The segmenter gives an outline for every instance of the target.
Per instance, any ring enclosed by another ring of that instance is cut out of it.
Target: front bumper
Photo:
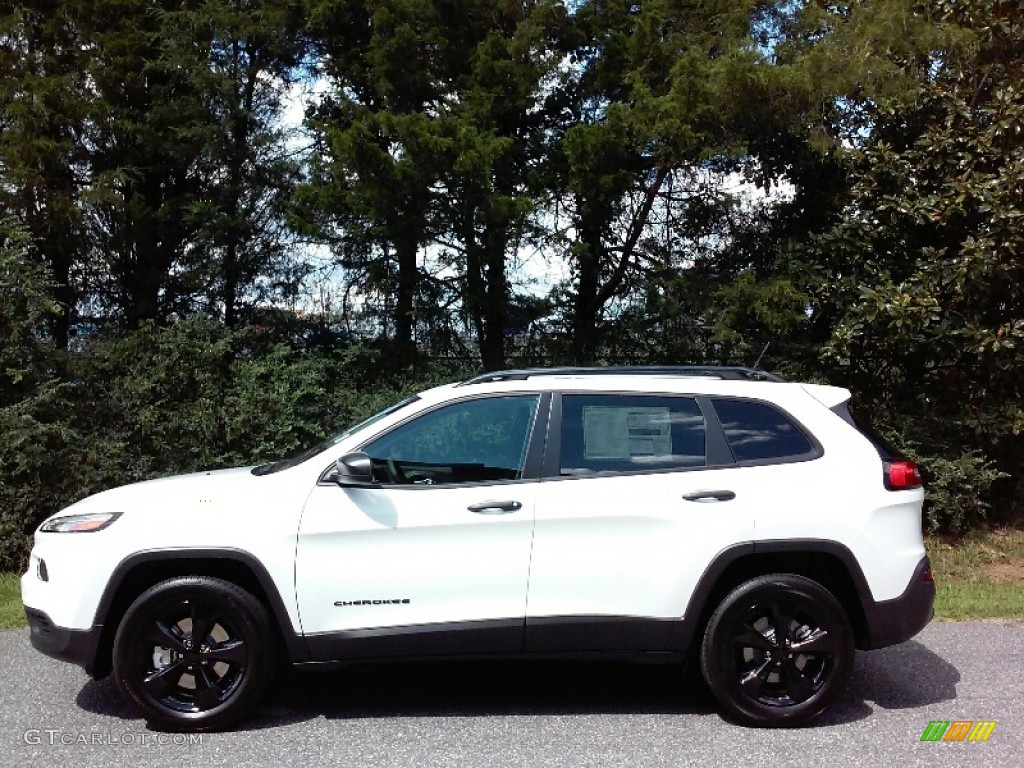
[[[27,607],[25,608],[30,630],[30,642],[35,649],[54,658],[81,666],[91,677],[94,673],[98,647],[103,627],[95,626],[86,630],[69,629],[55,625],[43,611]]]
[[[913,637],[925,627],[934,615],[935,584],[933,580],[925,578],[926,572],[930,573],[930,562],[925,556],[918,565],[907,587],[899,597],[883,601],[861,600],[866,621],[866,641],[860,647],[865,650],[885,647],[901,643]]]

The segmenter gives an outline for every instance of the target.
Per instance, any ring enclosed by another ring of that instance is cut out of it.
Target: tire
[[[841,604],[826,588],[811,579],[791,574],[776,574],[759,577],[741,584],[723,599],[708,622],[701,649],[701,667],[706,682],[728,717],[741,724],[759,727],[801,726],[820,715],[846,687],[853,667],[855,645],[849,619]]]
[[[114,677],[123,697],[137,708],[151,725],[165,730],[194,732],[224,729],[244,716],[259,702],[271,682],[276,665],[275,634],[268,611],[254,596],[231,582],[209,577],[187,576],[162,581],[141,594],[128,609],[116,632],[113,649]]]

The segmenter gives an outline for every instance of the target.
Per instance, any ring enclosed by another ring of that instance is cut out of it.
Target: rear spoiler
[[[827,408],[832,409],[850,400],[851,396],[851,392],[845,388],[827,385],[811,384],[800,384],[810,395],[823,404]]]

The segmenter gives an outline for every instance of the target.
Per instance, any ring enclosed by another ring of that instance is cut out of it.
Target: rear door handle
[[[470,511],[479,514],[506,514],[517,511],[522,508],[522,504],[518,501],[510,500],[508,501],[488,501],[472,504],[466,508]]]
[[[734,499],[736,496],[735,492],[728,490],[701,490],[682,495],[684,500],[706,503],[709,502],[726,501]]]

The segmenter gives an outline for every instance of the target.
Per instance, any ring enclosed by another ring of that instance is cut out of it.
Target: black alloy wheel
[[[803,724],[820,715],[845,688],[853,667],[854,641],[847,615],[834,596],[817,582],[793,574],[778,574],[755,578],[737,587],[721,602],[708,624],[701,652],[702,671],[709,686],[730,717],[744,724],[758,726],[791,726]]]
[[[128,610],[117,631],[114,644],[114,676],[123,695],[140,710],[150,723],[170,730],[199,731],[223,728],[245,715],[261,698],[274,672],[274,636],[267,610],[256,598],[233,583],[209,577],[180,577],[159,583],[142,594]]]

